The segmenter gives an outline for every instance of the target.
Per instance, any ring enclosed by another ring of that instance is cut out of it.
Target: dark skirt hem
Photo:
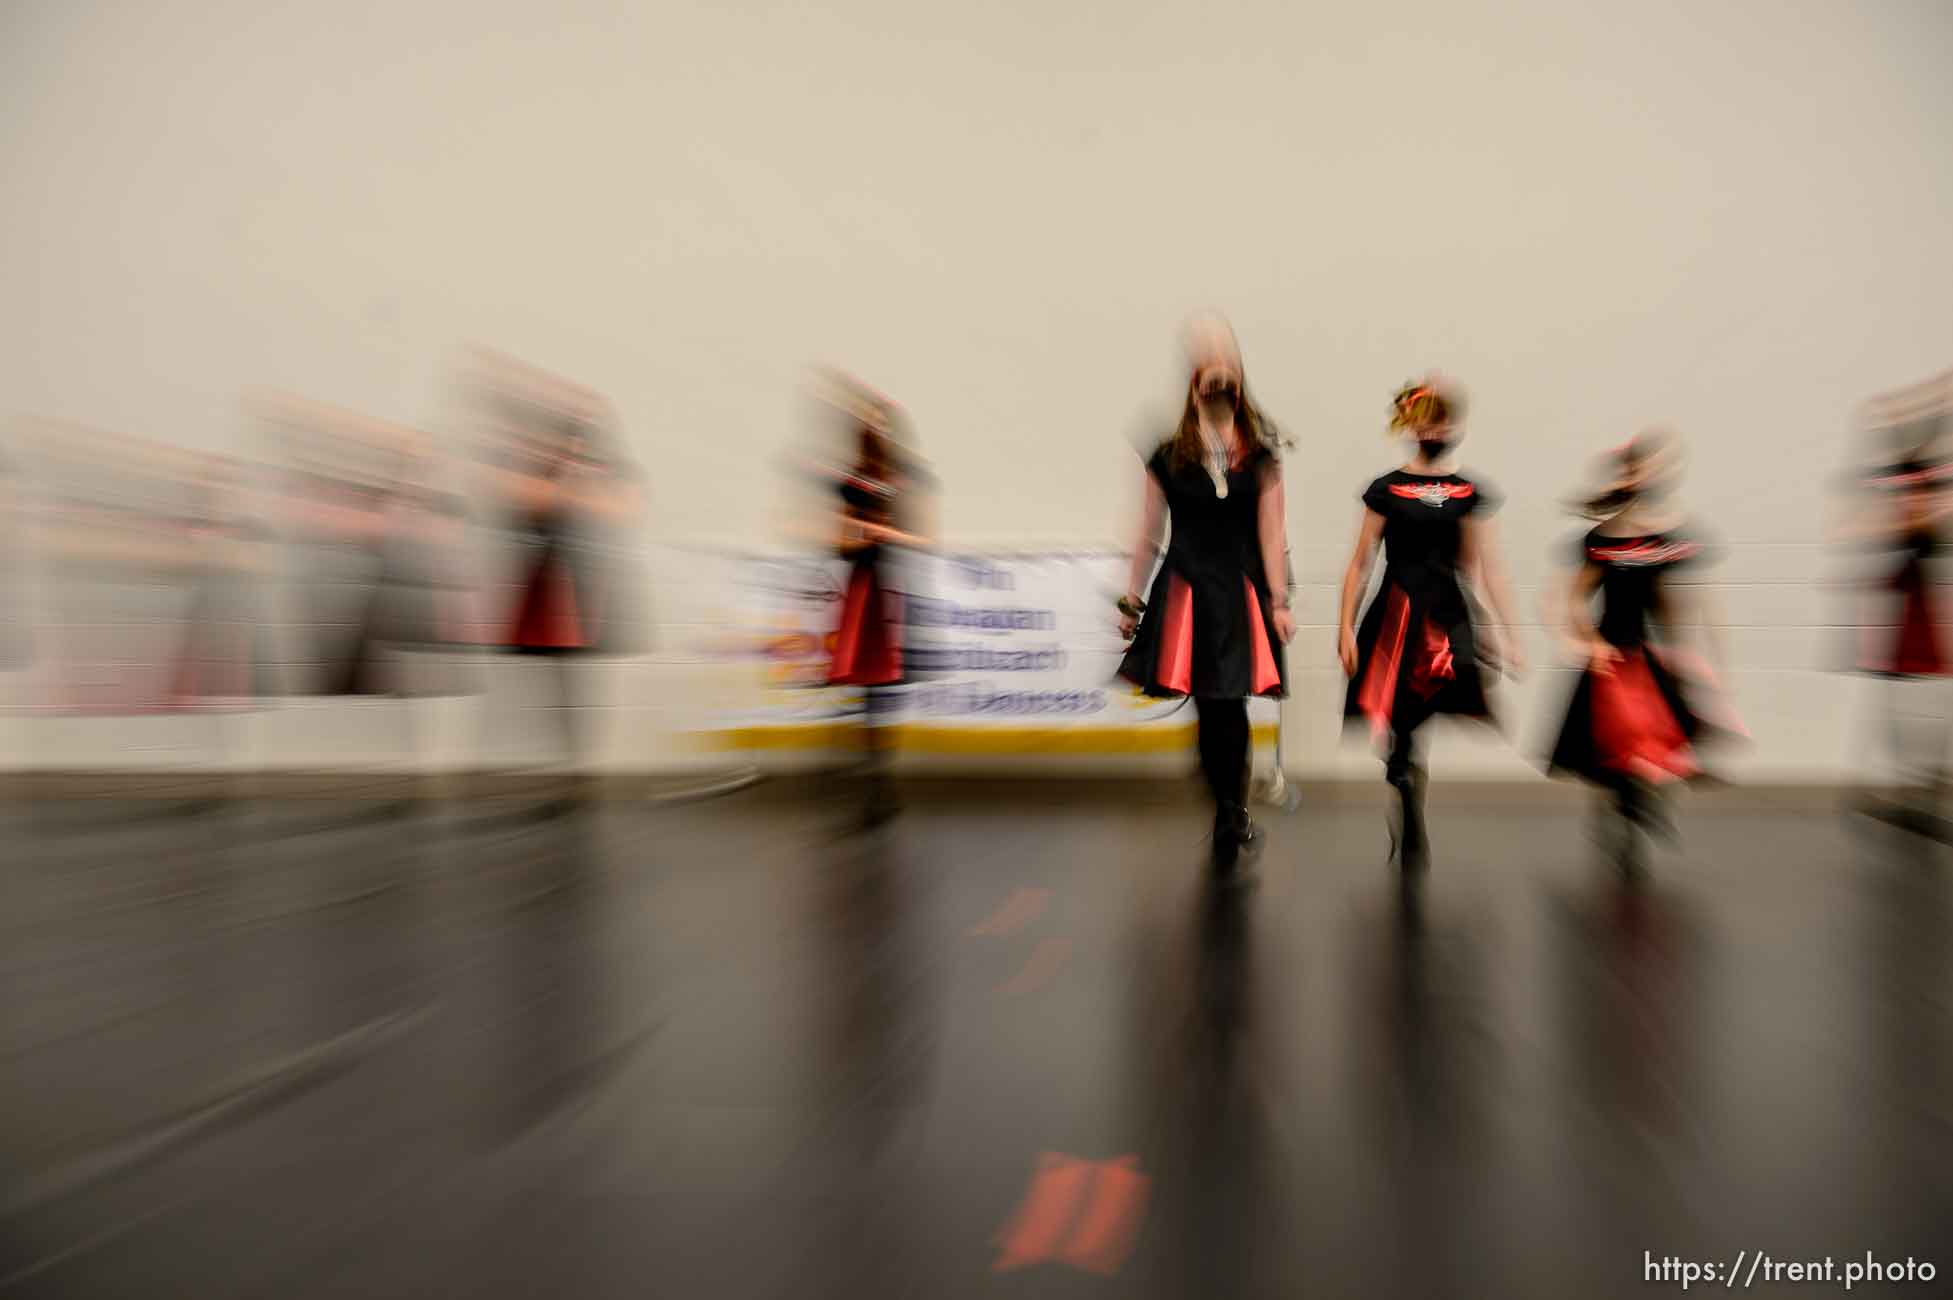
[[[1549,777],[1571,777],[1604,787],[1629,777],[1664,784],[1696,783],[1709,778],[1700,752],[1719,730],[1703,721],[1687,702],[1680,682],[1655,651],[1631,647],[1611,674],[1604,677],[1590,668],[1582,671],[1569,698],[1564,719],[1544,766]]]
[[[889,592],[872,562],[855,565],[848,582],[835,632],[827,684],[831,686],[879,687],[904,685],[908,678],[906,659],[902,651],[901,597]]]
[[[1244,573],[1239,576],[1240,596],[1229,597],[1227,580],[1194,581],[1171,567],[1163,567],[1152,585],[1149,602],[1116,674],[1150,697],[1220,699],[1285,698],[1287,694],[1284,657],[1273,626],[1272,613],[1252,579]]]
[[[1345,691],[1345,729],[1365,728],[1375,737],[1414,730],[1432,717],[1443,715],[1497,725],[1477,651],[1477,641],[1461,591],[1455,601],[1439,599],[1443,593],[1414,593],[1387,581],[1366,611],[1357,633],[1357,665]]]

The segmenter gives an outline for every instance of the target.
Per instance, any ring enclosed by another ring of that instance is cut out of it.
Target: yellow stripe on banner
[[[1174,752],[1188,748],[1194,743],[1195,723],[1166,726],[1116,727],[950,727],[903,724],[891,728],[894,745],[905,752],[936,755],[988,756],[1035,755],[1098,756]],[[857,745],[862,728],[857,724],[823,724],[747,727],[702,734],[699,739],[713,749],[741,751],[805,751],[849,748]],[[1251,727],[1251,743],[1272,745],[1276,737],[1276,724],[1264,723]]]

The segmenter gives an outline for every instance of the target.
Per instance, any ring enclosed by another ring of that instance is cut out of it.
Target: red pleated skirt
[[[1625,777],[1658,784],[1690,779],[1702,773],[1696,747],[1703,724],[1684,699],[1679,683],[1657,653],[1641,648],[1623,650],[1623,658],[1607,672],[1586,669],[1576,685],[1549,763],[1549,770],[1575,774],[1603,784]]]
[[[841,616],[832,637],[832,653],[828,681],[832,685],[877,686],[898,684],[904,676],[900,629],[901,597],[887,590],[880,581],[874,565],[858,564],[852,571],[842,604]]]
[[[1345,724],[1365,726],[1379,740],[1395,730],[1413,729],[1433,714],[1444,713],[1482,719],[1491,715],[1477,653],[1477,642],[1462,595],[1445,601],[1428,592],[1417,596],[1387,580],[1357,630],[1357,666],[1346,693]]]
[[[532,576],[508,633],[507,644],[514,648],[532,651],[565,651],[587,649],[590,644],[589,630],[568,571],[560,560],[552,557]]]
[[[1230,612],[1209,603],[1205,611],[1187,579],[1167,570],[1155,582],[1152,600],[1118,672],[1150,695],[1228,698],[1282,695],[1286,689],[1269,622],[1253,583],[1243,575],[1240,625],[1246,638],[1235,638]]]

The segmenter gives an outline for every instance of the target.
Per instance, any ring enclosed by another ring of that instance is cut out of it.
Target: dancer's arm
[[[871,523],[864,526],[864,535],[873,542],[910,547],[916,549],[927,549],[930,544],[929,538],[923,533],[908,531],[892,526]]]
[[[1729,676],[1729,658],[1725,618],[1722,613],[1721,604],[1713,588],[1706,584],[1693,584],[1690,591],[1691,613],[1700,631],[1716,682],[1727,683]]]
[[[1338,641],[1338,654],[1346,676],[1353,676],[1356,668],[1356,646],[1354,632],[1356,607],[1368,584],[1371,570],[1385,521],[1381,515],[1365,507],[1359,525],[1359,532],[1344,577],[1340,595]]]
[[[564,489],[564,498],[585,514],[612,524],[625,524],[636,517],[642,505],[642,493],[635,476],[598,463],[575,466]]]
[[[1590,616],[1591,599],[1602,577],[1602,569],[1591,563],[1583,563],[1573,574],[1566,589],[1562,613],[1564,629],[1568,638],[1570,652],[1598,672],[1605,673],[1621,658],[1618,650],[1599,636]]]
[[[1498,626],[1496,657],[1507,672],[1516,675],[1524,669],[1523,650],[1513,614],[1514,608],[1501,549],[1498,544],[1494,525],[1489,519],[1467,518],[1463,526],[1466,570],[1485,592]]]
[[[900,539],[902,544],[921,550],[933,549],[940,539],[939,513],[940,497],[934,485],[934,477],[924,477],[919,480],[910,478],[906,496],[910,518],[909,526]]]
[[[850,557],[876,546],[886,544],[925,549],[930,543],[928,536],[920,532],[904,530],[894,525],[865,518],[854,507],[844,505],[838,513],[838,531],[835,541],[836,548],[843,557]]]
[[[557,508],[563,498],[562,488],[556,481],[534,474],[500,465],[488,464],[480,467],[480,473],[492,492],[510,508],[518,513],[545,514]]]
[[[1265,579],[1274,607],[1272,616],[1278,638],[1286,645],[1294,633],[1294,616],[1289,604],[1288,588],[1285,490],[1279,469],[1271,466],[1266,472],[1258,504],[1258,532]]]
[[[291,494],[279,503],[284,522],[307,524],[313,532],[338,540],[361,542],[375,542],[385,537],[391,529],[387,507],[368,501],[353,503],[325,500],[313,495]]]
[[[925,550],[933,547],[936,531],[933,523],[934,511],[934,496],[914,485],[905,486],[900,498],[907,527],[889,523],[868,522],[863,525],[864,536],[871,541]]]
[[[1888,542],[1903,537],[1912,529],[1937,525],[1953,514],[1953,490],[1949,490],[1944,478],[1927,479],[1927,488],[1907,492],[1890,488],[1862,487],[1844,501],[1838,515],[1826,530],[1830,541],[1844,544]]]
[[[1158,553],[1165,511],[1164,493],[1157,479],[1150,471],[1144,473],[1144,493],[1140,524],[1134,546],[1125,596],[1136,603],[1141,599],[1140,593],[1152,571]],[[1137,619],[1122,614],[1120,624],[1122,635],[1130,637],[1136,629]]]
[[[1700,578],[1693,576],[1663,582],[1659,612],[1663,623],[1676,639],[1687,663],[1711,685],[1727,679],[1728,663],[1726,635],[1719,601],[1715,597],[1713,587]],[[1696,644],[1692,649],[1685,640],[1694,640]]]
[[[871,534],[872,524],[862,518],[851,508],[844,506],[836,513],[836,533],[834,539],[835,550],[842,556],[849,558],[877,543]]]

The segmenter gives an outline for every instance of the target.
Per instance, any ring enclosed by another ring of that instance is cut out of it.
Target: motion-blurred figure
[[[461,546],[466,517],[464,499],[448,485],[434,440],[417,430],[291,395],[266,393],[251,403],[271,461],[279,467],[276,514],[286,545],[293,621],[310,643],[298,656],[301,676],[286,687],[297,694],[337,697],[411,697],[462,693],[458,649],[477,639],[471,609],[474,589]],[[414,730],[413,710],[405,710],[404,758],[415,760],[423,747]]]
[[[1259,848],[1259,833],[1244,808],[1250,737],[1246,701],[1250,696],[1283,697],[1287,692],[1284,648],[1295,630],[1288,594],[1285,494],[1279,458],[1283,438],[1249,395],[1239,348],[1231,328],[1217,316],[1195,320],[1188,333],[1189,378],[1178,426],[1153,449],[1145,464],[1143,512],[1125,594],[1118,601],[1121,634],[1132,640],[1118,673],[1151,696],[1195,698],[1201,766],[1215,804],[1211,866],[1223,879],[1237,870],[1241,852]],[[1144,601],[1139,597],[1158,555],[1162,522],[1170,528],[1165,554]]]
[[[27,493],[11,454],[0,449],[0,672],[19,672],[32,662],[31,622],[28,612],[30,588],[27,578],[28,560]]]
[[[1705,650],[1721,656],[1705,589],[1688,581],[1708,562],[1709,550],[1674,502],[1683,453],[1672,434],[1646,431],[1604,455],[1598,486],[1575,503],[1578,512],[1598,522],[1578,542],[1576,566],[1565,592],[1562,614],[1571,649],[1583,666],[1548,761],[1549,773],[1578,776],[1613,794],[1614,826],[1607,838],[1611,859],[1630,878],[1645,869],[1645,837],[1675,831],[1662,794],[1671,784],[1702,775],[1701,750],[1712,730],[1700,701],[1715,683],[1704,658],[1685,643],[1682,633],[1691,627],[1707,632]],[[1596,593],[1601,604],[1598,620],[1590,612]]]
[[[1903,817],[1939,819],[1947,773],[1946,679],[1953,674],[1953,648],[1947,641],[1946,606],[1937,569],[1946,544],[1949,514],[1953,512],[1953,458],[1948,457],[1949,405],[1953,405],[1953,373],[1869,402],[1865,411],[1866,445],[1856,477],[1853,508],[1844,522],[1843,539],[1869,552],[1870,578],[1856,626],[1861,630],[1857,667],[1884,680],[1879,699],[1881,726],[1900,787],[1899,811]]]
[[[579,697],[580,678],[571,661],[592,654],[621,652],[626,594],[615,552],[605,541],[637,518],[642,505],[639,482],[612,433],[604,428],[612,415],[603,400],[591,390],[506,357],[483,352],[475,379],[487,417],[481,469],[489,495],[505,514],[517,575],[512,604],[495,635],[497,644],[516,654],[549,662],[567,777],[564,792],[544,805],[546,812],[566,811],[588,796],[599,702]]]
[[[261,578],[268,565],[262,524],[255,516],[256,470],[227,458],[63,423],[42,421],[25,427],[20,448],[37,498],[29,509],[31,543],[46,595],[47,658],[41,666],[46,707],[70,713],[127,714],[245,706],[261,695],[262,645]]]
[[[1523,667],[1504,565],[1490,519],[1500,500],[1483,481],[1457,472],[1453,460],[1464,399],[1450,383],[1431,378],[1404,385],[1393,398],[1391,429],[1415,442],[1407,462],[1374,480],[1362,493],[1363,513],[1341,591],[1337,655],[1348,678],[1345,724],[1366,726],[1375,741],[1389,740],[1385,779],[1398,793],[1399,805],[1392,835],[1395,855],[1408,883],[1428,866],[1429,846],[1423,812],[1426,772],[1417,760],[1416,732],[1432,715],[1447,714],[1489,720],[1488,681],[1501,667],[1515,674]],[[1381,542],[1387,563],[1377,594],[1358,626],[1355,615]],[[1494,625],[1478,625],[1460,575],[1481,589],[1492,606]]]
[[[171,703],[176,707],[249,706],[265,696],[264,581],[271,573],[269,534],[262,516],[262,498],[256,487],[262,468],[224,457],[204,457],[193,467],[186,527],[190,548],[193,585],[172,675]]]
[[[900,567],[902,552],[920,552],[934,545],[925,508],[927,478],[899,407],[853,381],[839,380],[832,397],[853,418],[852,455],[832,482],[834,547],[849,565],[833,639],[828,685],[860,688],[864,694],[862,731],[864,821],[872,826],[888,819],[898,808],[891,772],[893,715],[900,701],[895,689],[915,677],[913,647],[907,643],[906,597],[913,594],[913,566]]]

